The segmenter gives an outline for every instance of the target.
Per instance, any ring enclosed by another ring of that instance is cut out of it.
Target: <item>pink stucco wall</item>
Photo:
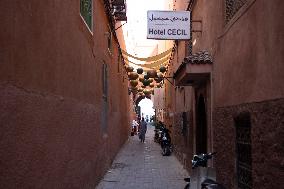
[[[94,14],[93,33],[88,30],[80,15],[79,1],[74,0],[54,1],[56,0],[40,1],[33,0],[27,1],[14,1],[2,0],[0,4],[0,18],[1,22],[0,39],[0,132],[0,162],[0,188],[21,188],[25,189],[38,188],[94,188],[97,183],[108,167],[121,146],[127,138],[129,130],[129,103],[127,91],[127,82],[123,78],[122,65],[118,73],[117,57],[118,53],[118,46],[113,39],[113,54],[109,53],[107,49],[107,39],[105,34],[109,28],[107,19],[104,9],[103,1],[93,1]],[[109,86],[108,95],[108,126],[104,132],[101,126],[102,106],[102,62],[108,63]]]
[[[235,117],[244,112],[248,113],[251,117],[251,138],[252,176],[253,188],[274,188],[284,183],[278,178],[283,175],[281,158],[284,152],[279,148],[283,143],[281,127],[283,122],[284,73],[283,75],[284,66],[283,62],[284,48],[283,44],[284,40],[284,25],[282,20],[284,16],[284,1],[280,0],[269,1],[263,0],[247,0],[245,5],[238,11],[228,23],[225,22],[225,0],[208,1],[204,0],[195,0],[193,5],[192,16],[193,21],[203,21],[193,23],[193,31],[202,28],[202,32],[193,32],[192,40],[196,42],[193,47],[193,53],[206,49],[213,56],[212,74],[204,88],[206,92],[206,100],[207,136],[208,151],[218,151],[214,162],[209,164],[217,169],[217,181],[222,183],[228,188],[236,188],[237,179],[236,164],[236,126],[234,121]],[[167,94],[167,99],[175,108],[175,118],[168,118],[168,123],[174,123],[174,140],[177,154],[182,162],[189,162],[195,152],[196,128],[196,101],[192,97],[202,91],[202,86],[195,86],[194,90],[185,93],[186,100],[191,100],[192,106],[188,107],[190,103],[186,102],[186,109],[182,106],[184,99],[180,97],[178,89],[171,89],[172,95]],[[174,72],[183,61],[185,44],[179,41],[170,69],[170,73]],[[177,132],[180,128],[181,114],[184,111],[192,115],[192,121],[188,123],[188,129],[194,134],[187,136],[183,136]],[[176,2],[181,10],[186,10],[182,3]],[[187,160],[182,158],[187,155]]]
[[[225,26],[217,39],[217,43],[218,49],[216,49],[214,64],[214,81],[215,103],[217,107],[252,102],[261,101],[280,98],[284,96],[284,90],[283,83],[284,77],[282,71],[284,68],[283,60],[284,48],[283,44],[284,38],[283,32],[284,30],[284,25],[282,21],[284,14],[284,2],[280,0],[270,2],[263,0],[258,1],[248,1],[252,2],[249,7],[241,7],[239,14],[240,16],[231,21]]]

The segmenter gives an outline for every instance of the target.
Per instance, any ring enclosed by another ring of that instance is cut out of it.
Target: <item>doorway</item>
[[[196,114],[196,154],[207,153],[207,122],[206,107],[204,95],[200,94],[197,101]]]

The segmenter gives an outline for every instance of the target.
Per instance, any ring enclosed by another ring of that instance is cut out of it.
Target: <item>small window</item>
[[[92,0],[80,0],[80,13],[89,29],[92,31],[92,19],[93,21],[92,14]]]

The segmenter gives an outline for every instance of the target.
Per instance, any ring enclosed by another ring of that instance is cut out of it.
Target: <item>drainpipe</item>
[[[213,130],[214,132],[213,123],[213,101],[214,97],[213,88],[213,68],[212,66],[212,70],[210,74],[210,98],[211,96],[210,101],[210,133],[211,137],[210,135],[211,141],[211,149],[213,153],[214,151],[214,144],[213,146],[214,138],[214,134]],[[212,167],[214,167],[214,163],[215,162],[211,161],[212,165]]]

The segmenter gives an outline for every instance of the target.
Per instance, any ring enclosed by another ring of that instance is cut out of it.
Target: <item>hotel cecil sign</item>
[[[152,11],[152,10],[147,12],[147,38],[150,39],[158,39],[181,40],[185,40],[190,39],[190,12],[188,11]]]

